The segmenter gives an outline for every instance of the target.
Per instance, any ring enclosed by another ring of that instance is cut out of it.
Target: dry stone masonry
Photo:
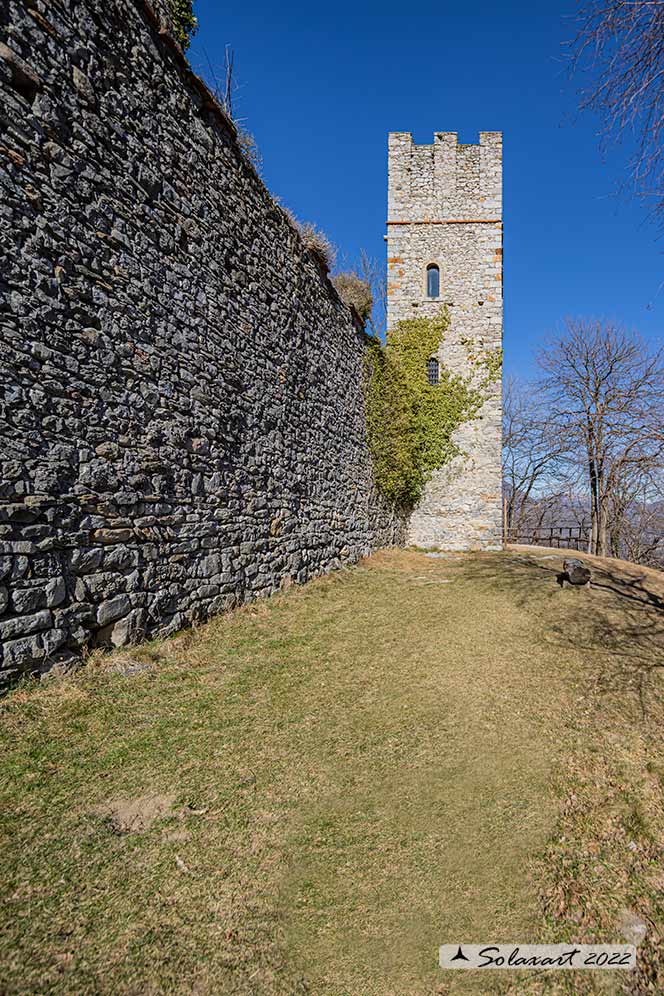
[[[484,381],[488,370],[499,362],[502,343],[502,135],[494,132],[482,132],[479,145],[459,145],[456,133],[437,133],[431,146],[414,144],[410,133],[392,133],[389,137],[388,262],[388,329],[401,319],[434,314],[446,304],[452,323],[439,349],[438,360],[455,373],[472,377],[476,385]],[[498,375],[486,390],[486,399],[477,418],[457,429],[454,439],[462,453],[434,474],[410,520],[408,540],[415,545],[448,549],[498,549],[501,543],[501,387]],[[428,297],[427,268],[439,267],[439,293],[435,298]]]
[[[148,634],[166,634],[225,609],[323,573],[401,538],[401,526],[375,495],[364,425],[362,333],[288,219],[241,154],[233,127],[189,68],[163,21],[144,0],[10,0],[0,8],[1,168],[0,409],[0,667],[5,681],[73,659],[89,644],[120,645]]]

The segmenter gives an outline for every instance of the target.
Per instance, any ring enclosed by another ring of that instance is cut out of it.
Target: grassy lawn
[[[431,558],[419,553],[395,550],[177,637],[90,661],[78,675],[18,689],[3,702],[1,722],[2,935],[0,942],[1,994],[236,994],[246,996],[425,996],[471,993],[663,993],[661,932],[664,921],[664,707],[664,618],[657,574],[598,563],[593,591],[561,590],[555,582],[560,559],[544,551]],[[436,966],[438,944],[464,941],[623,940],[624,920],[635,914],[649,926],[638,969],[622,991],[615,973],[533,975],[442,973]]]

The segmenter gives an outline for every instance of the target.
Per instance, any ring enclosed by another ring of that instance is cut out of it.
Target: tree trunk
[[[591,497],[591,522],[590,545],[590,553],[597,554],[599,539],[599,514],[598,485],[596,467],[591,455],[589,461],[589,478]]]
[[[608,495],[604,492],[603,481],[599,495],[598,510],[597,546],[596,555],[604,557],[609,556],[608,530],[609,518],[609,500]]]

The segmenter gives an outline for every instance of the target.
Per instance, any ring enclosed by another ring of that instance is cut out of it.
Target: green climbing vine
[[[484,386],[489,386],[487,385],[499,379],[502,375],[503,357],[503,351],[501,347],[489,350],[484,350],[479,362],[483,367],[485,371],[485,377]]]
[[[447,310],[443,308],[435,318],[417,318],[401,321],[391,330],[385,347],[377,338],[368,338],[366,370],[366,413],[369,444],[378,488],[391,503],[405,511],[417,502],[432,471],[445,464],[460,451],[452,440],[452,434],[459,425],[474,418],[485,399],[482,389],[501,374],[494,355],[486,361],[487,375],[479,386],[473,386],[471,378],[455,375],[440,363],[438,384],[430,385],[427,376],[427,360],[436,353],[449,324]]]
[[[487,349],[477,345],[473,338],[461,336],[460,341],[466,350],[469,362],[479,370],[485,371],[481,386],[486,387],[492,382],[499,379],[502,374],[503,354],[502,348]]]
[[[167,0],[167,4],[176,32],[177,40],[183,49],[188,48],[191,38],[196,32],[198,25],[197,19],[193,13],[193,0]]]

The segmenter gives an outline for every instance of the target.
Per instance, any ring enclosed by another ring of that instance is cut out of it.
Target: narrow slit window
[[[439,365],[438,361],[434,356],[427,361],[427,377],[429,385],[435,385],[439,383]]]
[[[439,296],[440,288],[440,275],[439,268],[436,264],[432,264],[427,267],[427,296],[430,298],[436,298]]]

